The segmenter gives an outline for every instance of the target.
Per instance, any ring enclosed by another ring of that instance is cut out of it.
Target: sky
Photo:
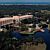
[[[0,0],[0,2],[50,2],[50,0]]]

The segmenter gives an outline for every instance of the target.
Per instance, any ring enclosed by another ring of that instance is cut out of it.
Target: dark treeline
[[[24,15],[28,13],[30,13],[34,15],[36,15],[33,13],[38,12],[40,13],[41,10],[46,10],[50,11],[50,5],[0,5],[0,17],[6,17],[3,15],[7,15],[11,16],[20,14]]]
[[[38,11],[41,10],[50,10],[50,5],[0,5],[0,15],[7,14],[5,15],[10,14],[10,15],[15,14],[22,13],[23,12],[24,13],[30,11],[28,12],[32,12],[38,10]]]
[[[24,9],[31,10],[42,10],[40,9],[45,10],[50,10],[50,5],[0,5],[0,10],[20,10],[18,9],[22,10]]]

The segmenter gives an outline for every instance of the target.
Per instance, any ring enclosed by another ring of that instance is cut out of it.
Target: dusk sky
[[[0,2],[50,2],[50,0],[0,0]]]

